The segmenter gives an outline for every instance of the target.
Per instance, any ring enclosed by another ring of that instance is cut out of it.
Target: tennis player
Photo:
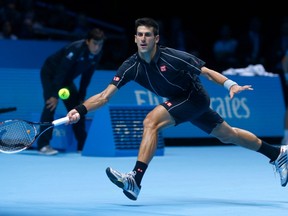
[[[116,74],[111,82],[103,91],[94,95],[78,106],[67,114],[70,123],[75,123],[85,116],[87,112],[98,109],[107,103],[116,93],[123,86],[130,81],[134,81],[151,91],[160,96],[168,98],[166,102],[156,106],[145,118],[143,124],[144,129],[137,159],[132,170],[126,173],[120,172],[110,167],[106,168],[106,173],[109,179],[116,185],[123,190],[124,194],[131,200],[136,200],[141,190],[141,182],[147,168],[154,155],[157,148],[158,137],[158,133],[165,128],[178,125],[185,122],[189,122],[224,143],[237,145],[262,154],[268,158],[271,164],[275,166],[280,178],[281,186],[286,186],[288,180],[287,175],[287,145],[279,146],[271,145],[260,139],[252,133],[246,130],[231,126],[216,112],[210,108],[210,98],[200,80],[199,75],[203,76],[228,90],[231,99],[240,92],[253,90],[252,85],[240,85],[221,74],[205,66],[205,62],[197,57],[185,52],[158,45],[159,39],[159,27],[157,22],[150,18],[140,18],[135,21],[135,29],[136,33],[134,38],[138,51],[127,59],[118,69]]]

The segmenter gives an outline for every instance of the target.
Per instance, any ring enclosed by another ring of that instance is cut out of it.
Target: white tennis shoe
[[[288,145],[282,145],[280,151],[280,153],[278,157],[275,161],[271,162],[270,163],[275,166],[276,172],[278,172],[279,176],[280,176],[281,186],[285,187],[287,185],[288,179]]]
[[[135,180],[135,175],[136,173],[132,171],[128,173],[121,173],[116,170],[113,169],[109,167],[106,169],[106,173],[111,182],[118,186],[118,187],[123,189],[123,193],[130,199],[135,201],[140,193],[141,187],[138,187],[138,186]]]

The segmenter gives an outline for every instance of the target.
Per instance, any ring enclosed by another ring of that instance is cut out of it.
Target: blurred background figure
[[[244,31],[244,34],[239,37],[238,55],[239,57],[240,63],[239,67],[246,67],[249,65],[260,64],[265,65],[265,48],[264,33],[262,27],[262,22],[260,18],[258,17],[252,17],[249,22],[247,31]]]
[[[105,36],[103,31],[97,27],[88,32],[84,39],[75,41],[60,49],[48,57],[45,61],[41,69],[41,82],[43,90],[44,104],[41,116],[40,122],[53,122],[55,113],[59,100],[58,91],[62,88],[68,88],[70,92],[70,97],[62,102],[68,111],[70,110],[85,100],[87,89],[90,83],[91,79],[101,60]],[[38,149],[40,154],[47,155],[54,155],[58,153],[58,151],[50,146],[50,141],[52,138],[53,130],[49,130],[38,139]],[[87,136],[85,118],[84,118],[72,127],[78,146],[78,151],[81,151],[84,145]],[[81,76],[79,88],[75,85],[74,80],[79,76]],[[40,133],[48,127],[44,126],[40,128]]]
[[[170,26],[171,30],[170,35],[170,41],[169,46],[171,46],[173,48],[178,49],[184,51],[186,51],[187,46],[186,45],[186,32],[185,32],[182,19],[178,17],[173,17],[171,20]]]
[[[85,13],[80,13],[76,15],[75,20],[74,27],[72,31],[72,33],[76,35],[80,38],[84,37],[86,33],[87,32],[88,32],[91,27],[90,23],[88,22],[88,18]]]
[[[37,39],[37,38],[35,33],[44,26],[37,20],[37,17],[35,12],[34,9],[31,8],[23,13],[23,17],[21,25],[19,32],[19,38],[24,39]]]
[[[221,72],[229,68],[233,68],[238,67],[239,63],[237,57],[238,39],[233,36],[231,26],[227,24],[224,24],[220,27],[219,32],[219,36],[215,41],[213,45],[214,66],[217,71]]]
[[[17,0],[4,0],[3,7],[0,8],[0,22],[1,24],[8,20],[11,24],[13,29],[16,31],[20,25],[21,21],[21,12],[18,10],[17,5]]]
[[[13,33],[13,28],[11,22],[7,20],[8,21],[4,21],[2,25],[0,35],[0,39],[18,40],[18,36]]]
[[[283,67],[282,63],[283,57],[288,49],[288,17],[284,17],[281,22],[279,30],[275,32],[275,36],[271,39],[271,43],[270,41],[271,46],[269,50],[269,66],[274,73],[281,74],[283,73]]]

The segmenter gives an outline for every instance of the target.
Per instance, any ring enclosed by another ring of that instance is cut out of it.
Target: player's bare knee
[[[232,128],[232,130],[228,132],[224,132],[217,136],[217,137],[221,142],[225,144],[234,143],[234,142],[237,138],[238,136],[238,131],[234,128]]]
[[[232,137],[228,136],[224,136],[222,137],[217,137],[222,143],[227,144],[232,143],[232,139],[233,141]]]
[[[156,130],[158,129],[157,126],[158,125],[154,118],[151,117],[151,115],[147,115],[143,122],[143,127],[145,128],[156,129]]]

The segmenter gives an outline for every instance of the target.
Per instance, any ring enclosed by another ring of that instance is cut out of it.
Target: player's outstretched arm
[[[115,86],[111,84],[109,84],[105,90],[97,94],[92,96],[85,101],[84,103],[79,105],[70,111],[69,111],[67,115],[69,118],[69,124],[76,123],[90,111],[95,110],[105,105],[110,99],[118,90],[119,89]]]
[[[241,86],[239,85],[235,82],[227,78],[227,77],[220,73],[214,70],[210,69],[206,67],[202,67],[201,70],[201,75],[214,82],[225,87],[229,92],[230,97],[231,99],[233,98],[235,94],[239,93],[245,90],[253,90],[252,86],[251,85],[247,85]]]

